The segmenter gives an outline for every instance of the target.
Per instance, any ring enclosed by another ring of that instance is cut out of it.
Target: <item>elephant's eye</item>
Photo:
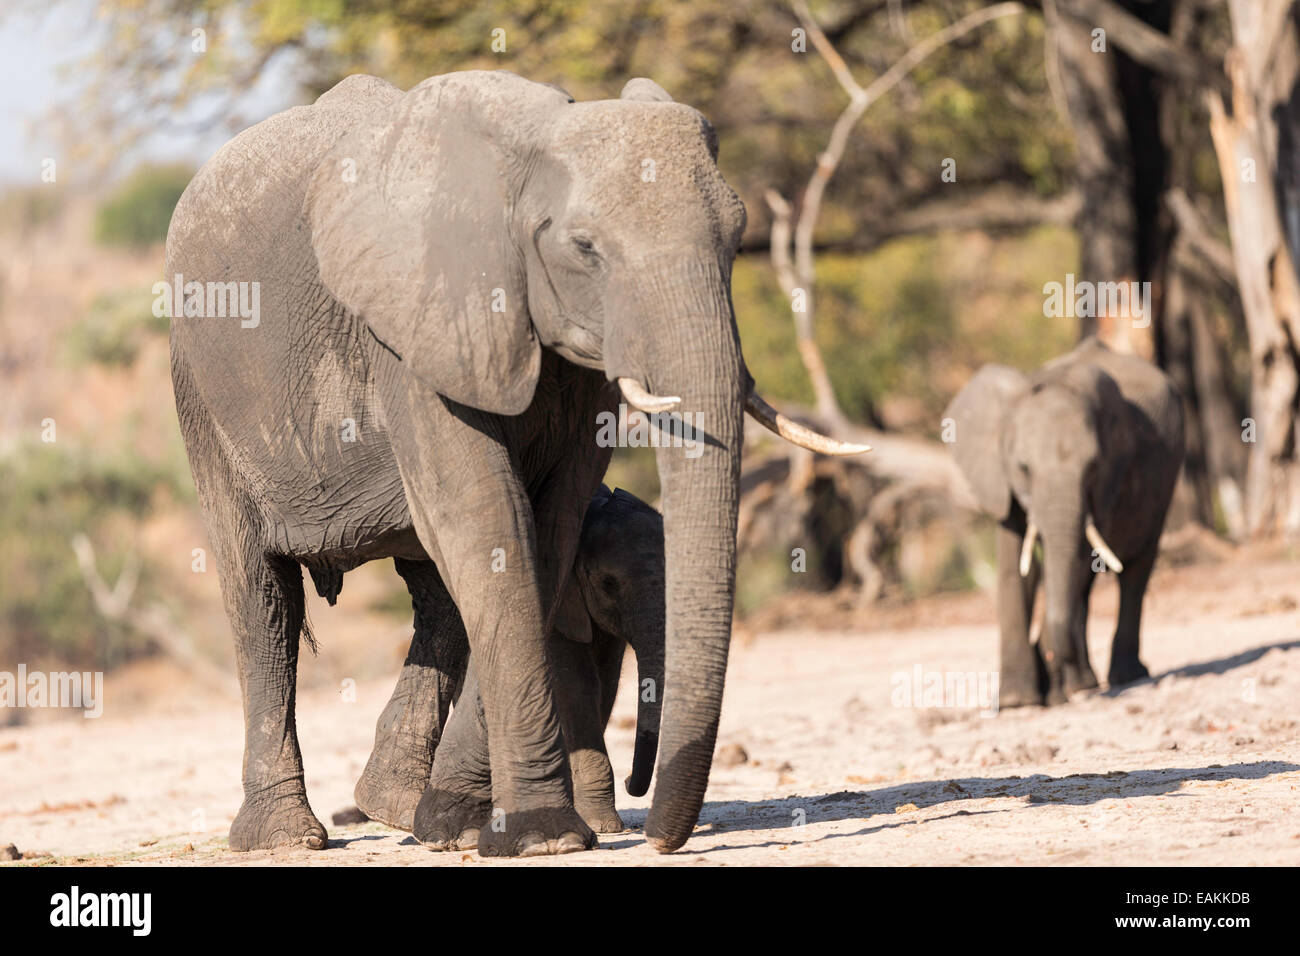
[[[596,251],[594,244],[590,238],[583,236],[576,236],[572,238],[572,243],[577,250],[584,255],[595,255]]]
[[[616,593],[618,589],[618,580],[614,575],[607,575],[602,576],[599,583],[602,590],[606,593],[612,595]]]

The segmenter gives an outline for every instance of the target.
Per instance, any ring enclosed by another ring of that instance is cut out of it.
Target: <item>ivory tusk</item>
[[[1019,572],[1022,577],[1027,577],[1030,572],[1035,543],[1039,533],[1036,525],[1030,520],[1023,542],[1019,562]]]
[[[1090,514],[1085,521],[1085,536],[1088,542],[1111,570],[1116,573],[1123,572],[1123,564],[1106,543],[1096,526]]]
[[[650,393],[639,384],[635,379],[628,377],[619,377],[616,382],[628,403],[639,410],[648,414],[658,414],[674,410],[681,404],[682,398],[675,396],[660,396]]]
[[[841,456],[860,454],[872,450],[869,445],[844,442],[825,436],[790,419],[772,407],[755,392],[751,391],[746,399],[746,411],[757,421],[769,430],[795,445],[823,454]]]

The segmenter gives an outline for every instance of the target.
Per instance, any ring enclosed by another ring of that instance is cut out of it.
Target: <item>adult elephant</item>
[[[1142,603],[1184,453],[1183,412],[1179,390],[1161,370],[1139,358],[1114,352],[1091,336],[1066,355],[1050,362],[1032,376],[1000,365],[984,365],[945,410],[956,430],[952,450],[981,507],[997,520],[998,599],[1001,637],[1000,707],[1063,702],[1071,692],[1099,686],[1089,663],[1086,635],[1088,601],[1096,570],[1117,571],[1121,590],[1119,617],[1112,645],[1108,682],[1113,687],[1149,676],[1138,655]],[[1029,643],[1029,628],[1041,571],[1046,601],[1044,632],[1036,648]],[[1040,536],[1043,550],[1041,564],[1033,551]]]
[[[750,389],[730,302],[729,277],[746,213],[716,167],[716,140],[708,121],[646,80],[630,82],[621,100],[577,103],[560,90],[504,72],[466,72],[434,77],[404,93],[375,77],[351,76],[309,106],[287,110],[240,134],[200,170],[177,206],[167,238],[166,274],[185,294],[172,303],[172,374],[178,414],[235,637],[245,715],[244,801],[229,834],[234,850],[290,843],[323,848],[327,835],[307,804],[292,712],[298,640],[303,621],[302,565],[332,603],[348,570],[375,558],[396,557],[420,616],[445,613],[444,595],[459,610],[477,665],[490,744],[493,804],[505,817],[479,841],[483,855],[566,852],[594,845],[594,835],[573,810],[545,648],[554,606],[573,558],[584,510],[609,460],[596,441],[596,415],[625,399],[648,412],[690,411],[703,426],[703,449],[658,448],[665,525],[667,670],[658,782],[645,833],[660,852],[681,847],[695,825],[707,782],[723,691],[734,589],[735,533],[743,407],[766,414],[767,424],[793,434]],[[247,290],[241,319],[213,317],[223,290]],[[455,793],[457,780],[432,781]]]

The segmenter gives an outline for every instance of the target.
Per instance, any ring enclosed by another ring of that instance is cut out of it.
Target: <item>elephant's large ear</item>
[[[568,581],[560,597],[554,620],[554,628],[569,640],[579,643],[589,644],[594,640],[590,615],[581,593],[581,589],[575,575],[571,573]]]
[[[1110,508],[1120,492],[1141,442],[1146,441],[1150,448],[1159,440],[1153,433],[1143,435],[1143,416],[1127,402],[1114,379],[1098,367],[1088,366],[1095,403],[1093,413],[1096,424],[1099,446],[1098,467],[1092,505],[1100,509]]]
[[[344,136],[314,171],[304,205],[321,280],[332,296],[367,323],[376,337],[419,379],[449,399],[494,413],[518,414],[530,404],[540,368],[540,347],[530,320],[522,255],[511,224],[521,179],[553,113],[569,101],[564,93],[503,71],[455,73],[428,79],[401,96],[389,109]]]
[[[1004,520],[1011,512],[1011,489],[1004,471],[1000,452],[1002,423],[1011,402],[1025,391],[1029,380],[1024,374],[1007,366],[991,364],[982,367],[945,409],[945,429],[951,428],[951,438],[945,430],[945,440],[949,441],[957,464],[981,508],[998,520]]]

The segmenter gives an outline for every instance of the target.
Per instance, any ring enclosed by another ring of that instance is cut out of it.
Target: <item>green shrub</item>
[[[0,562],[0,663],[50,661],[84,669],[107,669],[150,649],[147,640],[97,613],[79,568],[70,542],[77,533],[84,533],[96,548],[99,574],[112,586],[135,545],[135,529],[140,519],[149,513],[160,490],[183,500],[189,493],[172,467],[144,462],[127,447],[111,457],[68,452],[56,444],[33,443],[20,447],[0,460]],[[142,564],[136,600],[149,600],[159,592],[155,576],[148,564]]]
[[[144,165],[128,176],[98,208],[95,220],[95,237],[98,242],[109,245],[145,246],[165,239],[173,210],[193,175],[191,167],[178,165]]]
[[[898,239],[866,255],[823,255],[818,257],[814,328],[838,401],[850,419],[869,424],[889,399],[904,400],[914,409],[904,420],[885,423],[937,436],[940,414],[961,382],[982,363],[995,360],[1028,368],[1067,350],[1074,341],[1075,323],[1043,318],[1041,286],[1049,279],[1060,279],[1077,259],[1074,235],[1063,229],[1041,229],[1021,237],[973,247],[959,234]],[[768,397],[813,405],[812,389],[798,353],[790,307],[765,257],[744,256],[736,261],[732,290],[746,361],[760,388]]]
[[[166,336],[169,329],[169,318],[154,316],[152,310],[153,297],[149,289],[139,288],[99,295],[92,303],[84,319],[69,328],[62,339],[63,357],[74,366],[90,362],[115,366],[130,366],[135,360],[141,346],[151,336]]]

